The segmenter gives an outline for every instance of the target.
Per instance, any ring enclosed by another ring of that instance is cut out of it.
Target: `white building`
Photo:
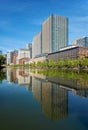
[[[13,52],[12,51],[8,51],[7,54],[7,65],[10,65],[12,62]]]
[[[26,58],[30,58],[30,53],[29,49],[19,49],[18,52],[18,59]]]

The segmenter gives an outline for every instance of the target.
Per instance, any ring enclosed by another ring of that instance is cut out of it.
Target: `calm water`
[[[57,76],[54,74],[57,72],[49,73],[45,73],[45,75],[41,74],[36,71],[34,73],[32,72],[28,69],[15,69],[11,70],[10,68],[2,72],[0,72],[0,130],[52,130],[66,130],[64,129],[71,130],[88,130],[88,85],[87,74],[82,74],[66,73],[58,72]]]

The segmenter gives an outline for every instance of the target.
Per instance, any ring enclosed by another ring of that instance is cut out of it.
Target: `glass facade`
[[[85,40],[85,46],[88,47],[88,37],[86,37]]]
[[[65,17],[54,15],[52,15],[46,19],[42,24],[42,53],[50,53],[54,52],[59,51],[59,49],[68,45],[68,19]]]
[[[38,34],[34,36],[32,46],[32,57],[34,58],[36,56],[41,54],[41,32],[38,33]]]
[[[68,19],[64,17],[55,15],[52,15],[52,52],[55,52],[59,50],[59,49],[68,45]]]
[[[78,45],[84,47],[88,47],[88,37],[82,36],[84,37],[81,37],[77,39],[74,40],[72,44]]]

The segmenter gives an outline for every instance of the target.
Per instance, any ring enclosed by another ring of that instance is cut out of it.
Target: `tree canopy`
[[[0,55],[0,66],[1,66],[6,63],[6,58],[2,55]]]

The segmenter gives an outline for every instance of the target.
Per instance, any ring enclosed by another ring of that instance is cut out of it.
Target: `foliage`
[[[17,65],[13,65],[11,66],[18,67],[16,66],[21,66],[28,67],[26,66],[30,67],[34,67],[32,68],[36,67],[39,68],[37,67],[42,68],[79,68],[77,69],[83,68],[87,68],[88,66],[88,58],[85,58],[85,57],[81,59],[71,59],[69,58],[65,59],[61,59],[57,61],[54,61],[52,60],[40,62],[40,61],[36,63],[36,62],[31,63],[29,64]]]
[[[80,60],[81,59],[72,59],[69,58],[65,59],[61,59],[57,61],[48,60],[50,61],[46,62],[48,61],[40,62],[39,62],[35,65],[39,67],[43,67],[56,68],[54,67],[60,68],[64,67],[69,68],[76,68],[74,67],[79,68],[80,66],[83,67],[81,66],[85,67],[83,68],[88,67],[88,58],[84,58]],[[32,64],[33,64],[33,63],[32,62]]]
[[[0,66],[6,63],[6,58],[2,55],[0,55]]]
[[[0,81],[1,83],[3,79],[4,80],[6,77],[6,73],[2,70],[0,70]]]

